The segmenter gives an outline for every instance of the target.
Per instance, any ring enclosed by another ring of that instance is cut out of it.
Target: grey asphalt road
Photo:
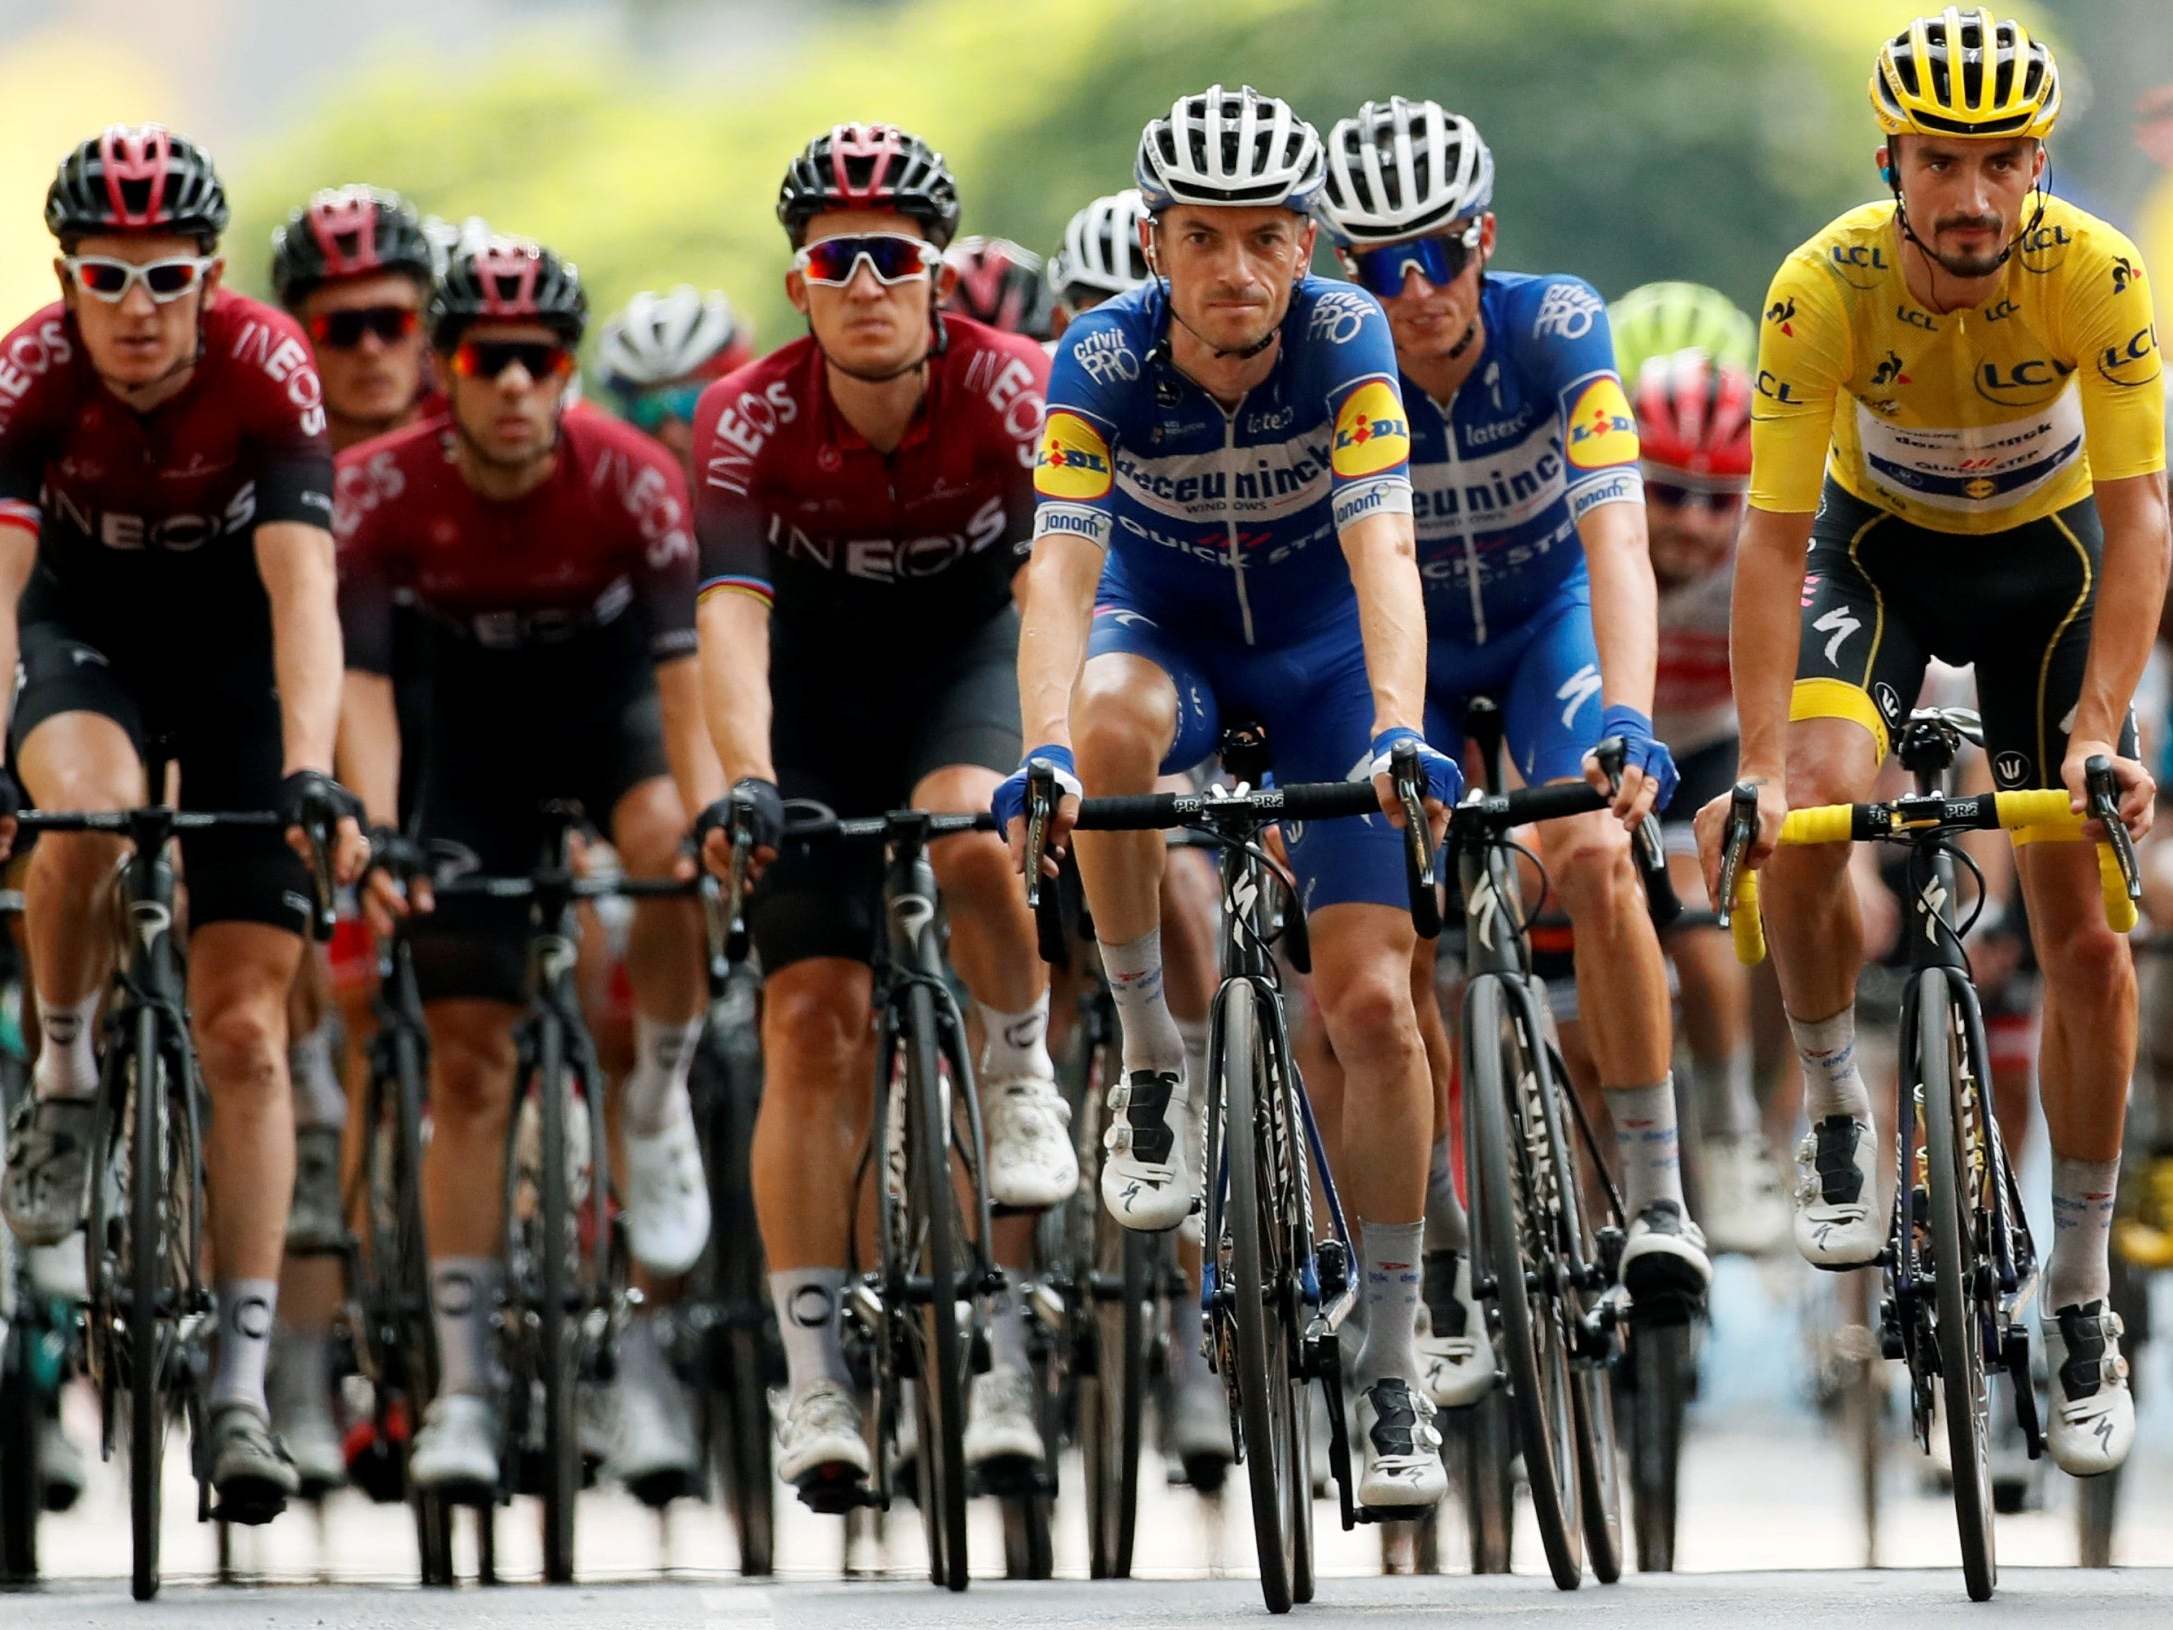
[[[898,1581],[782,1585],[666,1583],[547,1590],[525,1586],[435,1594],[381,1587],[173,1588],[151,1607],[137,1607],[112,1587],[64,1586],[34,1597],[0,1597],[0,1622],[15,1630],[157,1625],[163,1630],[241,1630],[259,1625],[368,1630],[444,1625],[471,1630],[645,1630],[672,1625],[697,1630],[919,1630],[965,1626],[1153,1630],[1269,1623],[1250,1581],[1192,1579],[1130,1582],[978,1583],[961,1597]],[[1967,1604],[1951,1571],[1817,1572],[1648,1576],[1565,1594],[1535,1576],[1325,1579],[1317,1599],[1285,1622],[1331,1623],[1377,1630],[1458,1625],[1589,1623],[1602,1614],[1611,1630],[1776,1625],[1795,1630],[1874,1624],[1925,1626],[2050,1621],[2099,1629],[2165,1624],[2173,1607],[2173,1575],[2157,1570],[2009,1569],[1992,1604]]]

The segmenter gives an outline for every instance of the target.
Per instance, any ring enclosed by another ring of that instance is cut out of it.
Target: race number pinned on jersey
[[[1108,445],[1092,424],[1076,414],[1060,410],[1048,414],[1035,467],[1035,488],[1042,497],[1064,500],[1094,500],[1105,496],[1111,491],[1113,470]]]
[[[1336,418],[1331,457],[1334,474],[1349,479],[1377,474],[1407,462],[1410,449],[1409,423],[1393,386],[1374,378],[1363,383],[1346,398]]]
[[[1588,470],[1635,462],[1640,454],[1635,422],[1618,377],[1608,372],[1590,381],[1576,398],[1566,423],[1566,453],[1569,463],[1577,469]]]

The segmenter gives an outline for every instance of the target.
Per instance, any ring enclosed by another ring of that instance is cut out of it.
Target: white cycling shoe
[[[1108,1105],[1113,1119],[1104,1134],[1106,1154],[1099,1185],[1105,1209],[1123,1226],[1141,1232],[1164,1232],[1178,1227],[1193,1209],[1194,1198],[1188,1162],[1180,1145],[1180,1129],[1186,1125],[1187,1086],[1178,1072],[1134,1071],[1109,1089]]]
[[[1421,1508],[1438,1504],[1447,1493],[1447,1473],[1441,1454],[1441,1437],[1434,1425],[1435,1405],[1422,1391],[1400,1377],[1389,1377],[1374,1383],[1360,1394],[1357,1406],[1357,1435],[1363,1456],[1363,1467],[1356,1492],[1357,1503],[1372,1508]]]
[[[1762,1255],[1777,1249],[1790,1236],[1790,1202],[1765,1138],[1755,1131],[1746,1134],[1710,1137],[1703,1143],[1700,1220],[1709,1248],[1715,1253]]]
[[[1793,1232],[1798,1251],[1814,1266],[1837,1270],[1865,1266],[1876,1260],[1882,1245],[1882,1219],[1877,1215],[1874,1159],[1876,1140],[1872,1127],[1862,1121],[1838,1113],[1816,1120],[1797,1150],[1798,1175]]]
[[[987,1084],[983,1097],[990,1197],[995,1206],[1020,1210],[1042,1210],[1062,1203],[1077,1191],[1079,1176],[1077,1155],[1070,1132],[1070,1109],[1050,1076],[1024,1075]]]
[[[459,1392],[443,1394],[430,1404],[410,1450],[407,1472],[412,1487],[479,1504],[495,1499],[500,1476],[503,1424],[494,1398]]]
[[[687,1273],[699,1260],[711,1226],[710,1204],[697,1134],[687,1098],[681,1093],[666,1127],[654,1134],[638,1134],[629,1127],[623,1136],[629,1173],[625,1213],[629,1250],[641,1265],[661,1277]]]
[[[2134,1404],[2128,1382],[2128,1365],[2119,1345],[2124,1322],[2101,1301],[2060,1308],[2042,1324],[2051,1405],[2046,1442],[2055,1463],[2073,1477],[2097,1476],[2120,1467],[2127,1458],[2135,1436]]]
[[[1429,1396],[1438,1408],[1460,1408],[1476,1403],[1492,1389],[1496,1379],[1496,1363],[1483,1309],[1478,1305],[1472,1290],[1469,1252],[1438,1251],[1425,1254],[1416,1343]]]
[[[777,1428],[776,1474],[782,1481],[805,1489],[813,1484],[864,1481],[870,1474],[871,1462],[859,1408],[850,1393],[839,1383],[825,1379],[811,1382],[793,1393]]]
[[[994,1367],[972,1379],[963,1441],[963,1457],[967,1468],[978,1471],[1003,1463],[1037,1469],[1044,1461],[1044,1447],[1035,1412],[1036,1394],[1033,1373],[1016,1367]]]

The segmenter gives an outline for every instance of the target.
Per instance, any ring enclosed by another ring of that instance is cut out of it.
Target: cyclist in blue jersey
[[[1577,993],[1612,1121],[1631,1222],[1621,1270],[1630,1295],[1704,1291],[1712,1272],[1701,1232],[1686,1213],[1680,1175],[1665,964],[1635,876],[1626,831],[1672,794],[1677,770],[1650,722],[1656,659],[1656,590],[1648,550],[1636,426],[1618,376],[1603,302],[1576,277],[1491,273],[1493,158],[1471,122],[1431,102],[1398,98],[1366,105],[1331,131],[1322,209],[1347,273],[1384,303],[1412,423],[1411,477],[1429,637],[1428,728],[1432,741],[1456,744],[1463,702],[1480,695],[1499,701],[1517,771],[1529,785],[1585,777],[1606,785],[1587,751],[1605,736],[1623,737],[1627,760],[1612,810],[1542,825],[1536,832],[1547,871],[1575,925]],[[1464,1251],[1465,1235],[1446,1181],[1435,1184],[1436,1244]],[[1468,1307],[1469,1261],[1458,1262],[1457,1284]]]
[[[1360,1216],[1366,1337],[1353,1366],[1365,1463],[1357,1495],[1367,1506],[1415,1508],[1439,1501],[1446,1483],[1414,1342],[1432,1096],[1409,990],[1414,940],[1385,765],[1397,742],[1419,743],[1434,803],[1459,790],[1454,763],[1423,744],[1424,630],[1411,531],[1406,429],[1386,322],[1371,296],[1306,276],[1323,161],[1318,134],[1278,99],[1218,86],[1181,100],[1144,129],[1134,173],[1149,219],[1143,242],[1153,280],[1076,318],[1057,350],[1037,477],[1040,500],[1018,657],[1025,738],[1066,772],[1067,792],[1147,792],[1160,768],[1190,766],[1214,749],[1221,719],[1249,714],[1266,727],[1279,777],[1292,782],[1374,776],[1387,817],[1313,823],[1290,833],[1289,853],[1308,915],[1324,1023],[1348,1075],[1343,1188]],[[1115,1089],[1103,1203],[1133,1228],[1176,1228],[1195,1203],[1177,1138],[1195,1084],[1163,995],[1157,887],[1165,855],[1157,833],[1079,833],[1078,858],[1124,1032],[1124,1080]],[[1024,767],[999,791],[995,808],[1021,846]]]

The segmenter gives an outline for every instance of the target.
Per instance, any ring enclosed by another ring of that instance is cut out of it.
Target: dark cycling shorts
[[[842,816],[874,814],[908,806],[913,788],[930,773],[949,766],[972,764],[1007,775],[1022,753],[1016,663],[1017,617],[1008,606],[939,663],[915,672],[873,674],[865,686],[841,685],[833,670],[817,677],[813,662],[790,656],[773,665],[773,740],[783,796],[817,800]],[[785,848],[748,901],[749,930],[766,973],[796,961],[823,956],[872,963],[878,943],[881,852],[875,844],[846,849],[821,844]]]
[[[540,808],[546,801],[576,800],[592,825],[608,833],[617,803],[637,785],[669,774],[659,696],[652,685],[582,707],[476,708],[462,714],[439,708],[417,782],[417,829],[426,842],[454,844],[473,853],[483,874],[524,875],[539,863],[546,834]],[[419,994],[425,1001],[459,998],[522,1002],[527,996],[526,953],[531,932],[526,902],[449,898],[410,929]]]
[[[1662,822],[1663,838],[1669,853],[1695,854],[1694,823],[1697,811],[1714,798],[1728,794],[1736,783],[1740,739],[1730,736],[1691,751],[1678,760],[1678,785]]]
[[[1790,718],[1841,718],[1860,724],[1873,736],[1881,759],[1920,691],[1929,658],[1974,668],[1994,782],[2001,789],[2056,786],[2066,749],[2065,721],[2078,702],[2090,638],[2102,550],[2102,532],[2094,502],[2088,499],[2033,522],[1990,535],[1951,534],[1917,526],[1849,494],[1829,479],[1814,526],[1802,601],[1801,645]],[[2121,752],[2135,752],[2133,715],[2122,727]]]
[[[57,621],[34,621],[20,629],[22,680],[13,715],[9,745],[15,754],[38,725],[60,714],[85,711],[111,720],[121,728],[140,757],[156,748],[178,767],[180,808],[230,812],[270,810],[277,804],[283,768],[283,723],[271,674],[224,676],[204,684],[181,672],[133,673]],[[276,828],[186,833],[179,836],[191,934],[211,922],[256,922],[300,935],[309,931],[312,885],[307,869]]]

